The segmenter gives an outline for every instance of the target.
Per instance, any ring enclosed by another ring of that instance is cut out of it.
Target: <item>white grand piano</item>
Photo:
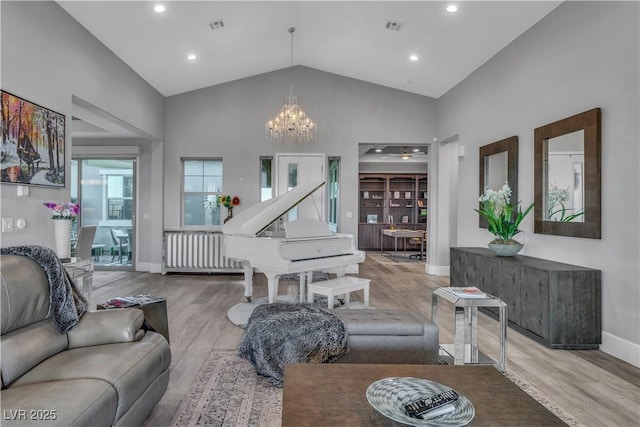
[[[254,205],[235,216],[223,225],[225,256],[242,262],[244,266],[245,286],[245,298],[251,302],[253,288],[252,277],[254,268],[265,274],[268,280],[268,300],[270,304],[277,300],[279,277],[284,274],[300,273],[300,295],[303,302],[306,298],[306,280],[311,277],[312,271],[329,271],[337,273],[338,277],[344,276],[347,267],[364,261],[365,253],[354,248],[353,235],[333,233],[326,222],[317,219],[301,218],[294,221],[278,221],[286,214],[323,185],[325,181],[301,183],[281,196]]]

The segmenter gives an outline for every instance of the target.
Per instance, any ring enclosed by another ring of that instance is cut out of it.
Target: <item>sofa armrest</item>
[[[78,323],[67,333],[69,344],[69,349],[75,348],[114,343],[130,342],[140,340],[144,334],[141,328],[144,321],[144,315],[142,311],[138,309],[127,308],[125,309],[119,309],[101,310],[93,312],[88,312],[83,315]]]

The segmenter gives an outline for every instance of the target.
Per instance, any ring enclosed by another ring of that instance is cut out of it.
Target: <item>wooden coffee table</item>
[[[501,374],[491,366],[397,365],[335,364],[290,364],[285,367],[282,418],[282,425],[295,427],[324,425],[331,426],[396,426],[401,425],[376,411],[368,402],[365,394],[368,386],[376,380],[388,377],[416,377],[438,382],[454,389],[468,398],[475,407],[475,417],[469,425],[496,426],[565,426],[566,424]]]

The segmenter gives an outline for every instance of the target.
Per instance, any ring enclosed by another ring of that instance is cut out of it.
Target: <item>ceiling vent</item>
[[[399,31],[401,28],[403,24],[398,22],[392,21],[388,21],[386,24],[386,28],[390,30],[397,31]]]
[[[219,20],[216,20],[209,22],[209,27],[210,25],[211,30],[215,30],[223,28],[225,25],[222,19],[217,19]]]

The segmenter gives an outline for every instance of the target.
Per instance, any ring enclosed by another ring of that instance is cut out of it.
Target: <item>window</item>
[[[328,222],[330,229],[334,232],[338,232],[339,208],[340,169],[340,157],[329,157],[329,169],[328,208]]]
[[[273,186],[272,173],[273,157],[260,157],[260,202],[271,199],[273,196]]]
[[[217,226],[221,225],[220,209],[217,204],[217,197],[220,193],[222,187],[223,171],[223,163],[221,159],[196,160],[197,159],[182,159],[183,173],[183,189],[182,193],[183,216],[182,221],[184,226]]]
[[[107,220],[119,220],[124,219],[131,220],[133,217],[133,176],[113,175],[107,175]]]

